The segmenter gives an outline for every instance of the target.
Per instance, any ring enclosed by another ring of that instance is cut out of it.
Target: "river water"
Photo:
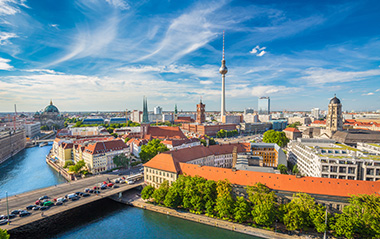
[[[109,239],[130,238],[171,238],[175,239],[200,238],[213,238],[217,239],[228,238],[258,238],[185,220],[137,208],[130,207],[113,201],[108,198],[103,201],[99,202],[94,205],[80,208],[58,218],[56,224],[52,223],[47,229],[42,228],[30,235],[34,238],[52,238],[67,239],[71,238],[80,239],[105,238]],[[0,198],[5,198],[5,190],[9,195],[13,195],[66,182],[65,179],[58,174],[46,164],[45,158],[52,146],[27,148],[4,163],[0,165]],[[14,235],[18,238],[22,238],[26,235]]]

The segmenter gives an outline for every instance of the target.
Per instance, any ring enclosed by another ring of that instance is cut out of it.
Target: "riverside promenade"
[[[302,236],[294,235],[289,235],[281,233],[277,233],[272,231],[256,228],[249,226],[243,225],[238,223],[230,222],[219,219],[208,217],[204,215],[199,215],[188,212],[179,211],[177,210],[159,206],[144,202],[139,195],[133,190],[123,195],[120,199],[115,196],[109,197],[112,199],[119,202],[132,206],[156,212],[192,221],[224,229],[246,234],[263,238],[277,239],[312,238],[316,238],[318,237],[307,235]]]

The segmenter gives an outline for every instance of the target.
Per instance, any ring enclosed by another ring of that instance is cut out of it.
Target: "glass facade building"
[[[259,114],[270,114],[270,98],[268,97],[260,97],[258,100],[258,110]]]

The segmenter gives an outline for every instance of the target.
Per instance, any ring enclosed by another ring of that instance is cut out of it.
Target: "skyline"
[[[186,111],[194,111],[201,96],[207,111],[220,111],[221,77],[218,71],[222,58],[222,34],[225,29],[225,56],[229,69],[226,79],[226,111],[235,111],[250,108],[257,110],[257,97],[270,96],[272,111],[287,110],[309,110],[313,108],[327,109],[328,101],[336,94],[342,100],[343,110],[378,110],[380,99],[380,29],[370,26],[379,21],[380,2],[372,1],[333,1],[314,1],[285,3],[281,1],[268,1],[264,4],[253,4],[249,1],[169,2],[149,1],[136,3],[120,0],[82,0],[60,3],[48,1],[3,0],[0,4],[0,112],[12,112],[16,103],[19,111],[36,111],[44,108],[53,98],[53,103],[62,111],[116,111],[142,109],[142,99],[145,94],[148,98],[151,110],[156,105],[162,106],[164,111],[174,110],[174,104]]]

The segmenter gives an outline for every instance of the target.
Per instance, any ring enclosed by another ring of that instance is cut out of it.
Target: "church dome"
[[[50,105],[46,106],[44,110],[44,113],[59,113],[59,111],[57,107],[53,105],[52,101],[51,100]]]
[[[330,104],[340,104],[341,103],[339,99],[335,96],[333,96],[335,97],[330,100]]]

